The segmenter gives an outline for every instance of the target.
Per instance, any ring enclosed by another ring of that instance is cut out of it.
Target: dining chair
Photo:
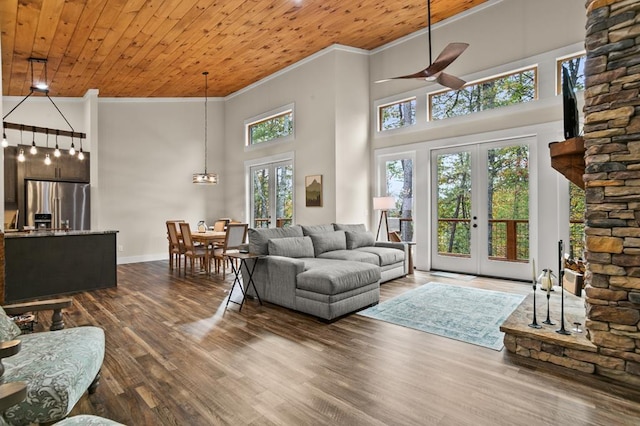
[[[213,231],[217,232],[221,232],[225,231],[225,227],[227,223],[227,221],[225,220],[216,220],[213,226]]]
[[[222,246],[214,249],[213,253],[213,257],[215,261],[216,273],[219,273],[220,265],[222,263],[223,279],[226,277],[226,264],[228,260],[227,254],[233,252],[238,252],[245,243],[248,230],[248,224],[244,223],[229,223],[227,226],[225,238],[224,242]]]
[[[173,271],[174,267],[174,258],[177,265],[178,272],[181,268],[181,258],[184,254],[184,248],[178,235],[177,228],[177,224],[185,221],[173,221],[171,220],[166,222],[168,236],[169,242],[169,252],[170,270]],[[186,267],[186,260],[185,262],[185,269]]]
[[[207,272],[209,271],[209,252],[205,246],[195,246],[191,234],[190,223],[182,222],[179,224],[182,237],[182,246],[184,250],[185,262],[185,275],[186,273],[186,258],[190,259],[191,274],[194,274],[194,264],[196,259],[199,259],[201,267],[202,269],[203,265]]]

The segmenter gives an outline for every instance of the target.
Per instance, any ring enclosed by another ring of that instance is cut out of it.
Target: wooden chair
[[[221,232],[225,231],[225,228],[227,224],[227,221],[225,220],[216,220],[213,226],[213,231],[217,232]]]
[[[190,259],[191,274],[194,274],[194,264],[196,259],[200,260],[201,269],[203,265],[207,272],[209,272],[209,252],[205,246],[197,246],[195,245],[191,236],[191,231],[189,223],[181,222],[179,224],[182,237],[182,248],[184,249],[185,263],[185,274],[186,272],[186,258]]]
[[[226,275],[226,263],[228,260],[227,254],[231,252],[238,252],[241,247],[245,244],[248,230],[248,224],[244,223],[228,223],[226,231],[225,240],[222,246],[214,249],[213,256],[215,261],[216,273],[219,273],[220,264],[223,263],[223,280]]]
[[[166,223],[169,242],[169,252],[170,270],[174,270],[174,258],[177,264],[178,272],[181,268],[181,259],[184,254],[184,248],[182,245],[181,239],[178,237],[177,224],[185,221],[167,221]],[[185,269],[186,267],[186,260],[185,262]]]

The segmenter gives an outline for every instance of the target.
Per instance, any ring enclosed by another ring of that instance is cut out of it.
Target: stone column
[[[596,373],[640,387],[640,100],[640,2],[636,0],[591,0],[587,2],[586,54],[586,82],[584,116],[586,207],[586,256],[588,263],[586,283],[587,332],[603,361],[596,366]]]

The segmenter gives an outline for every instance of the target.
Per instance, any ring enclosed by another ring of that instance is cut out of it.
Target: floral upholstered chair
[[[0,381],[5,384],[24,382],[26,386],[26,397],[3,412],[3,420],[12,425],[22,425],[32,423],[49,423],[64,419],[86,391],[93,394],[98,383],[105,350],[105,339],[103,330],[99,327],[87,326],[65,329],[62,319],[61,309],[71,305],[71,299],[59,299],[51,301],[36,302],[0,307]],[[21,331],[7,315],[35,311],[40,310],[53,310],[51,331],[21,335]]]

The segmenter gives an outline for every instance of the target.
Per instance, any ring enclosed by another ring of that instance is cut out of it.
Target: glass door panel
[[[528,144],[509,142],[478,144],[459,148],[436,150],[432,152],[433,187],[432,214],[435,220],[432,226],[432,233],[435,237],[432,243],[432,268],[464,273],[487,275],[508,278],[529,279],[531,273],[529,264],[530,244],[530,226],[529,149]]]
[[[388,232],[396,232],[401,241],[413,241],[414,237],[413,216],[413,162],[412,158],[400,158],[396,159],[385,161],[385,173],[386,195],[395,197],[397,207],[387,212],[388,218],[389,228]]]
[[[293,191],[294,184],[293,179],[293,163],[288,161],[250,167],[251,183],[250,203],[251,207],[251,226],[255,228],[283,227],[292,225],[294,211],[293,202],[294,198]]]
[[[252,186],[252,216],[251,220],[253,228],[262,228],[269,227],[270,213],[269,168],[259,167],[255,168],[251,168]]]

